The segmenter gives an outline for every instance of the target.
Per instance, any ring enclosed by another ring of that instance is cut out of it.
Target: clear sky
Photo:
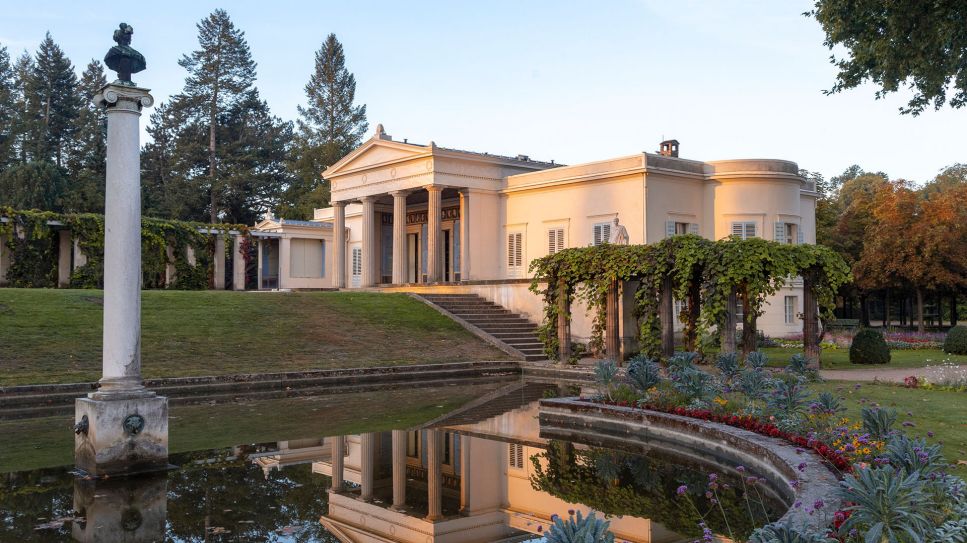
[[[455,1],[382,2],[238,1],[215,3],[206,0],[103,3],[71,0],[0,1],[0,41],[15,57],[24,49],[34,52],[47,30],[66,51],[80,72],[91,58],[101,59],[112,44],[111,34],[121,20],[135,27],[133,46],[146,56],[149,69],[133,78],[162,100],[181,89],[185,74],[176,61],[197,46],[195,24],[218,6],[227,9],[236,25],[245,32],[258,67],[258,87],[276,115],[295,120],[313,64],[313,54],[330,31],[344,44],[348,66],[357,78],[357,100],[367,105],[371,130],[380,122],[394,138],[502,154],[526,154],[534,158],[572,164],[656,149],[663,137],[679,139],[683,157],[704,160],[739,158],[783,158],[830,177],[852,164],[917,181],[927,180],[948,164],[967,161],[967,109],[928,111],[917,117],[898,114],[904,95],[877,101],[870,86],[827,97],[821,92],[835,80],[818,23],[801,15],[811,7],[809,0],[755,1]]]

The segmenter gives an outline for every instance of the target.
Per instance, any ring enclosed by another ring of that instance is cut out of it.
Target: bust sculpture
[[[143,55],[130,46],[134,28],[125,23],[120,23],[119,28],[114,31],[113,38],[118,45],[111,48],[104,58],[105,64],[118,75],[118,80],[114,83],[124,85],[132,86],[136,85],[131,80],[131,74],[143,71],[146,67],[146,62]]]
[[[610,237],[608,241],[610,244],[623,245],[629,244],[630,238],[626,228],[622,225],[620,225],[618,217],[614,217],[613,224],[610,230]]]

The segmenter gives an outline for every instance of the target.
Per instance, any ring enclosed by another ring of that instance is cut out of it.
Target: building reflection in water
[[[83,520],[72,522],[71,533],[74,540],[83,543],[144,543],[164,541],[167,511],[167,473],[156,473],[137,477],[96,480],[75,479],[73,497],[74,509]]]

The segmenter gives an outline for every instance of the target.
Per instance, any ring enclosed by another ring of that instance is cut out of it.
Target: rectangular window
[[[555,228],[547,230],[547,241],[548,255],[552,255],[564,249],[565,248],[564,233],[564,228]]]
[[[796,225],[791,223],[786,223],[785,228],[786,229],[785,236],[787,244],[794,244],[797,242],[796,229]]]
[[[362,267],[361,248],[356,247],[352,249],[352,276],[361,276],[362,272]]]
[[[731,235],[738,237],[740,239],[748,239],[757,237],[756,224],[755,222],[732,222]]]
[[[686,306],[685,302],[674,298],[673,303],[673,318],[675,322],[681,324],[682,322],[681,317],[681,313],[685,310]]]
[[[611,228],[611,222],[599,223],[593,225],[592,240],[592,245],[599,245],[607,242],[610,240]]]
[[[673,221],[666,221],[666,238],[676,235],[693,234],[699,234],[699,225],[696,223],[681,222]]]
[[[519,268],[523,265],[523,236],[521,232],[512,232],[507,234],[507,266],[512,269]]]
[[[785,324],[795,324],[796,313],[798,302],[798,296],[785,296],[784,303]]]
[[[523,444],[510,443],[509,446],[509,467],[516,469],[524,469],[524,461]]]

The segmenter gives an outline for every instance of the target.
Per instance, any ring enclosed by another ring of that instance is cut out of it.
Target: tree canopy
[[[875,97],[881,98],[907,85],[914,95],[900,112],[916,115],[931,106],[938,110],[948,102],[953,109],[963,107],[967,102],[967,5],[961,0],[895,0],[888,2],[880,0],[817,0],[814,9],[806,14],[816,18],[825,32],[825,44],[831,49],[837,46],[846,47],[846,57],[831,56],[831,61],[839,70],[835,84],[826,93],[835,93],[857,87],[868,80],[879,86]]]

